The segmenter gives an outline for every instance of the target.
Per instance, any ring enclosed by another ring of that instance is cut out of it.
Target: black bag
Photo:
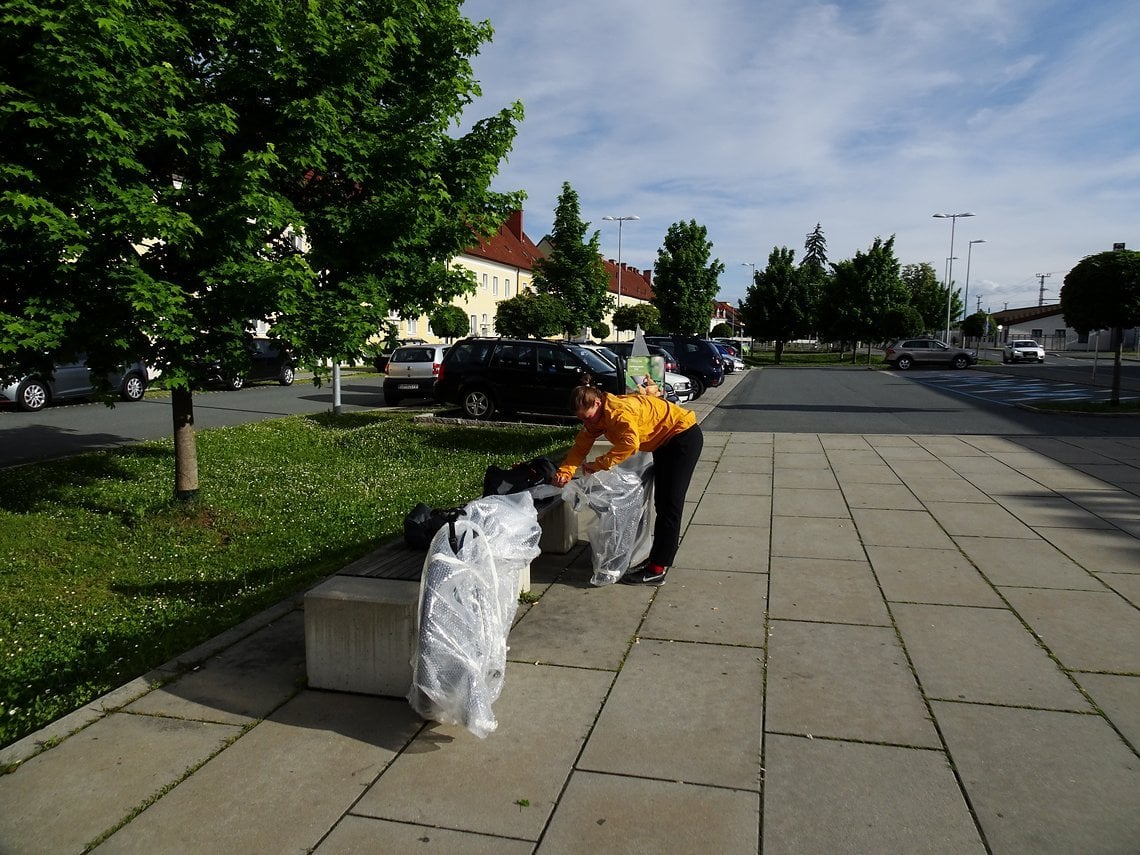
[[[446,519],[442,512],[431,508],[423,503],[419,503],[404,517],[404,538],[407,545],[413,548],[427,550],[435,534],[445,523]]]
[[[557,470],[553,463],[548,458],[540,457],[525,463],[519,463],[509,469],[503,469],[494,465],[487,468],[483,484],[483,496],[500,495],[517,493],[538,485],[548,483]]]

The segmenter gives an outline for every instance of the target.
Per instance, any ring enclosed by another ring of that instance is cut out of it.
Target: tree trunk
[[[775,339],[774,364],[779,365],[781,364],[782,356],[784,348],[784,341],[781,339]]]
[[[196,436],[194,428],[193,401],[192,390],[176,388],[172,392],[173,433],[175,450],[175,487],[174,494],[176,499],[187,501],[197,498],[199,487],[196,451]]]
[[[1119,406],[1120,400],[1120,391],[1122,356],[1123,328],[1118,326],[1113,328],[1112,337],[1114,360],[1110,402],[1113,407]]]

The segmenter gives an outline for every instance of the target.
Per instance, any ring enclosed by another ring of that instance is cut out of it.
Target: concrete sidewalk
[[[664,588],[591,587],[588,552],[540,557],[531,568],[538,604],[520,609],[495,733],[480,741],[462,729],[421,722],[404,701],[304,689],[303,616],[296,601],[278,607],[0,754],[3,763],[25,761],[0,781],[0,852],[198,853],[373,852],[970,853],[1136,853],[1140,841],[1140,440],[710,433],[691,489],[681,552]],[[737,376],[693,405],[705,414],[742,380]]]

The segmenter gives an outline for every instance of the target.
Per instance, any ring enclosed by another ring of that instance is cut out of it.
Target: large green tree
[[[775,247],[770,254],[765,268],[756,272],[740,306],[745,326],[754,339],[775,341],[774,363],[780,364],[786,341],[802,337],[811,332],[812,322],[809,293],[805,283],[805,268],[795,266],[794,251],[786,247]]]
[[[894,236],[884,241],[878,237],[866,252],[858,251],[854,258],[833,265],[834,274],[829,281],[820,310],[821,324],[832,340],[849,341],[854,345],[861,341],[868,344],[868,361],[870,344],[896,333],[899,327],[907,322],[905,313],[900,313],[899,308],[909,305],[909,296],[900,276],[900,265],[894,253]]]
[[[496,331],[501,335],[518,338],[537,337],[546,337],[554,335],[565,330],[567,326],[567,315],[565,305],[554,295],[532,291],[527,289],[513,298],[500,301],[497,306],[495,318]]]
[[[718,277],[725,267],[717,258],[709,262],[713,244],[708,240],[707,229],[693,220],[686,223],[678,222],[670,226],[657,256],[654,268],[654,296],[652,303],[660,311],[662,327],[671,332],[687,335],[707,336],[718,290]]]
[[[945,329],[947,305],[947,291],[945,286],[939,281],[934,269],[929,263],[924,262],[920,264],[908,264],[902,268],[900,276],[909,294],[909,301],[922,318],[924,331],[931,332]],[[951,316],[956,317],[962,312],[962,303],[957,291],[951,299]]]
[[[1119,406],[1123,329],[1140,325],[1140,252],[1127,250],[1112,250],[1084,257],[1066,276],[1060,295],[1060,305],[1066,324],[1084,334],[1101,329],[1111,329],[1114,354],[1114,366],[1111,393],[1111,404]]]
[[[552,250],[548,256],[537,261],[534,266],[533,285],[538,292],[554,296],[561,301],[565,309],[566,333],[572,336],[578,335],[586,328],[601,322],[614,302],[608,295],[609,276],[600,253],[600,234],[597,230],[587,238],[589,223],[581,221],[578,195],[568,182],[564,181],[555,214],[555,220],[551,236]]]
[[[639,303],[620,306],[613,312],[613,324],[616,329],[626,331],[634,331],[639,327],[645,333],[655,333],[661,331],[661,316],[659,310],[650,303]]]
[[[255,322],[271,323],[304,363],[320,372],[325,357],[355,356],[392,311],[425,310],[474,286],[468,274],[447,267],[446,259],[499,224],[521,195],[491,193],[488,186],[512,140],[521,107],[516,105],[458,135],[454,129],[462,110],[478,92],[469,60],[491,31],[462,17],[459,0],[423,3],[330,1],[293,8],[251,0],[173,5],[155,0],[10,0],[0,13],[0,281],[0,356],[12,374],[43,358],[83,350],[96,370],[139,354],[161,369],[171,387],[176,453],[175,492],[186,496],[197,493],[192,391],[201,383],[201,366],[215,357],[240,370],[247,332]]]
[[[828,260],[826,239],[820,223],[805,237],[804,254],[801,260],[799,270],[806,296],[809,326],[812,332],[818,332],[818,308],[831,270]]]

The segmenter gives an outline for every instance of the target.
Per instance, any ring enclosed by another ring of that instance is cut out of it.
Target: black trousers
[[[679,544],[684,501],[694,470],[703,448],[703,435],[699,425],[695,425],[672,437],[652,453],[654,465],[654,489],[656,518],[653,542],[649,559],[650,563],[668,567],[673,563]]]

